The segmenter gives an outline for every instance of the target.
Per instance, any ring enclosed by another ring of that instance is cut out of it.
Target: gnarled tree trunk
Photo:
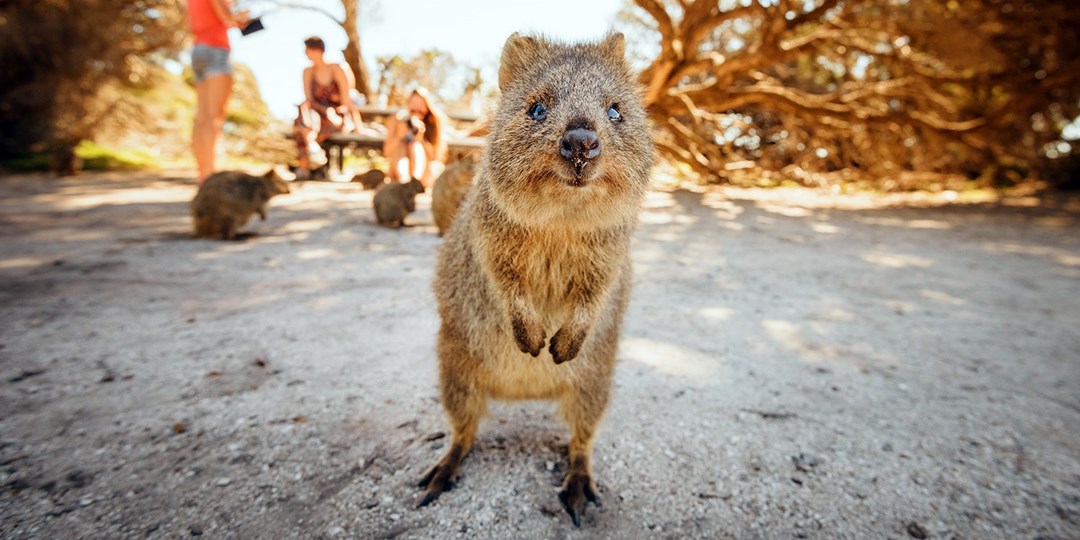
[[[270,5],[288,9],[297,9],[317,12],[332,20],[344,30],[348,40],[346,46],[342,51],[345,60],[354,75],[357,90],[364,95],[370,103],[373,97],[370,77],[362,55],[358,30],[360,4],[359,0],[341,0],[344,15],[342,19],[333,13],[316,4],[302,3],[286,0],[260,0]]]
[[[357,90],[365,96],[370,103],[373,98],[370,77],[362,56],[358,31],[359,12],[359,3],[355,0],[342,0],[345,14],[344,20],[339,22],[347,34],[348,42],[343,52],[344,57],[355,76]]]
[[[663,154],[685,163],[707,178],[719,181],[755,166],[759,175],[772,175],[813,184],[829,183],[831,178],[925,178],[929,175],[962,175],[973,178],[989,165],[1006,161],[1028,167],[1040,159],[1043,146],[1060,137],[1062,128],[1080,113],[1080,3],[1045,0],[942,2],[935,0],[780,0],[744,3],[702,0],[636,0],[636,21],[646,21],[658,35],[660,52],[640,75],[656,130],[656,144]]]

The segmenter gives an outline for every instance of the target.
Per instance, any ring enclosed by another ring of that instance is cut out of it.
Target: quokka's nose
[[[600,153],[600,141],[595,131],[584,128],[575,128],[565,132],[560,144],[560,153],[563,158],[574,161],[588,160],[596,158]]]

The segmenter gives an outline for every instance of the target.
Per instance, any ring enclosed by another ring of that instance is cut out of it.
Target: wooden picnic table
[[[327,152],[328,162],[332,172],[340,172],[343,167],[344,148],[358,148],[373,149],[381,151],[385,140],[385,134],[336,133],[330,136],[322,142],[323,149]],[[483,148],[485,140],[483,137],[461,137],[449,136],[446,140],[448,151],[451,156]]]
[[[369,118],[376,117],[384,118],[395,115],[402,110],[404,110],[404,107],[391,107],[372,105],[362,105],[357,108],[365,122],[369,122]],[[448,113],[444,115],[452,120],[459,122],[468,123],[477,121],[481,116],[473,113]]]
[[[384,119],[397,114],[404,107],[391,107],[372,105],[362,105],[358,107],[365,124],[368,128],[365,133],[339,133],[331,135],[320,144],[328,157],[328,167],[331,173],[339,173],[343,170],[344,148],[371,149],[381,151],[385,140],[385,133],[381,122],[375,119]],[[449,131],[446,138],[449,161],[454,161],[454,156],[460,156],[483,148],[485,141],[484,137],[457,135]],[[451,120],[465,124],[476,122],[481,116],[471,113],[451,113],[445,115]],[[291,131],[287,136],[292,138]]]

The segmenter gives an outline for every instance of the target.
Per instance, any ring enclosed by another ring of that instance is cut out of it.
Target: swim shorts
[[[212,76],[219,75],[233,75],[233,69],[229,59],[230,51],[222,48],[201,44],[196,44],[193,49],[191,55],[191,61],[195,79],[196,82],[201,82]]]

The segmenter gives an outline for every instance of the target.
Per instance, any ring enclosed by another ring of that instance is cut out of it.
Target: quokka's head
[[[411,198],[417,195],[425,192],[425,188],[423,184],[418,179],[412,178],[409,182],[405,184],[405,189],[404,191],[407,196]]]
[[[290,193],[290,188],[282,172],[275,168],[264,174],[262,178],[265,186],[265,194],[268,199],[277,195]]]
[[[592,226],[618,221],[634,214],[646,189],[654,152],[639,87],[625,59],[624,36],[614,33],[598,43],[563,45],[542,38],[513,34],[503,48],[499,72],[500,100],[489,138],[485,162],[497,201],[517,220],[537,225],[555,222]]]

